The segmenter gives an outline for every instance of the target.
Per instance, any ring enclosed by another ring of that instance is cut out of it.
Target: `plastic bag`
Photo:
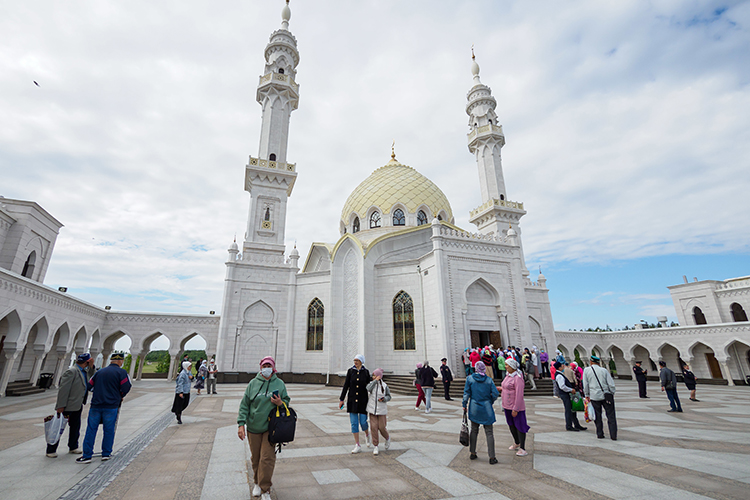
[[[584,399],[577,393],[571,396],[571,410],[574,412],[583,412],[585,408]]]
[[[45,433],[46,441],[48,445],[53,445],[57,444],[65,430],[68,420],[62,413],[57,413],[49,416],[44,419]]]

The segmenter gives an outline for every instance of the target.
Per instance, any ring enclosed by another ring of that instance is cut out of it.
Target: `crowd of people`
[[[604,419],[606,415],[609,438],[617,441],[617,423],[615,407],[615,383],[610,370],[603,366],[599,357],[591,355],[587,368],[566,360],[559,350],[553,359],[543,349],[514,347],[495,349],[491,345],[484,348],[467,348],[462,356],[466,378],[461,405],[470,423],[469,440],[470,460],[478,459],[477,442],[480,425],[484,429],[489,463],[497,464],[493,426],[496,421],[494,404],[498,399],[513,441],[509,449],[520,457],[526,456],[526,436],[530,429],[526,417],[524,391],[527,384],[535,388],[534,380],[550,377],[553,381],[554,396],[562,401],[566,431],[578,432],[587,430],[577,415],[582,412],[586,422],[594,421],[597,438],[604,439]],[[91,463],[98,426],[103,426],[102,461],[111,457],[120,406],[132,386],[128,374],[123,368],[124,356],[118,353],[111,356],[109,366],[95,371],[91,355],[85,353],[78,356],[75,364],[62,374],[55,409],[68,420],[68,453],[82,455],[75,462]],[[252,496],[269,500],[276,454],[268,438],[269,414],[272,408],[290,404],[285,384],[276,374],[275,360],[268,356],[260,360],[258,375],[247,385],[238,414],[238,437],[249,441],[253,474]],[[351,454],[361,453],[360,431],[365,434],[365,445],[375,456],[380,453],[381,435],[386,451],[392,445],[387,426],[388,404],[392,397],[381,368],[368,372],[363,354],[357,354],[346,374],[338,406],[349,414],[354,445]],[[214,360],[199,360],[193,373],[193,362],[185,357],[175,384],[175,395],[172,408],[178,424],[182,424],[182,413],[190,402],[191,389],[215,395],[218,369]],[[432,397],[439,374],[425,361],[416,365],[414,384],[418,392],[417,411],[423,402],[428,415],[432,410]],[[683,412],[677,389],[677,375],[660,360],[659,385],[671,404],[669,412]],[[455,378],[444,357],[439,368],[445,400],[450,401],[450,385]],[[646,387],[647,370],[642,369],[642,361],[636,361],[633,370],[641,398],[648,398]],[[696,402],[696,378],[687,364],[682,363],[682,378],[690,393],[690,400]],[[81,417],[89,392],[93,392],[83,446],[79,447]],[[57,457],[58,442],[47,446],[46,456]]]

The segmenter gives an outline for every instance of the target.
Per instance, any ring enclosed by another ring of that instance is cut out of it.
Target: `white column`
[[[35,359],[29,380],[30,383],[35,384],[39,377],[43,362],[45,358],[45,351],[37,352],[35,349],[34,353],[35,355]]]
[[[65,362],[70,356],[70,352],[62,352],[56,351],[58,359],[57,361],[56,368],[54,373],[53,384],[55,387],[59,387],[59,383],[62,375],[64,371],[67,367]]]
[[[11,377],[17,356],[22,351],[20,350],[11,351],[4,348],[3,353],[5,357],[5,363],[3,371],[0,377],[0,397],[5,396],[6,389]]]
[[[147,354],[148,353],[141,352],[138,357],[139,363],[136,379],[141,380],[143,368],[143,366],[145,363],[145,358]]]
[[[727,380],[728,384],[728,386],[735,386],[734,382],[732,378],[731,373],[727,364],[727,359],[722,359],[724,360],[719,360],[719,363],[722,371],[723,377]]]
[[[129,376],[132,382],[134,379],[135,372],[135,368],[137,356],[134,356],[131,352],[131,364],[129,370]]]

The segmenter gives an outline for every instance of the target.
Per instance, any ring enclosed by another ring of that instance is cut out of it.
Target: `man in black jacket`
[[[453,379],[452,374],[450,369],[447,365],[447,358],[442,358],[442,364],[440,368],[441,375],[444,387],[444,394],[445,400],[452,401],[452,399],[449,392],[450,388],[450,384]]]
[[[647,370],[643,370],[641,367],[642,361],[636,361],[633,370],[639,389],[639,398],[648,398],[646,390],[646,378]]]

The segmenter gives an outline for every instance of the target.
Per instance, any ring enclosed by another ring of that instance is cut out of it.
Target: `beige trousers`
[[[273,444],[269,443],[268,439],[269,433],[265,432],[261,434],[248,433],[248,437],[251,453],[251,461],[253,472],[254,483],[260,486],[262,492],[268,492],[272,485],[272,476],[275,468],[276,456]]]
[[[387,415],[379,415],[369,414],[371,432],[372,444],[377,447],[379,443],[379,432],[387,441],[389,438],[389,434],[386,428],[387,422]]]

